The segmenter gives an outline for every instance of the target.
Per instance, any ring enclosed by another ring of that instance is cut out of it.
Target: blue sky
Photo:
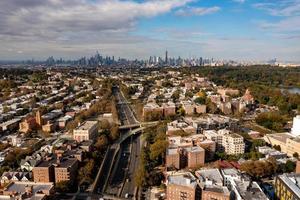
[[[138,0],[43,0],[1,0],[0,5],[0,35],[0,59],[23,59],[28,58],[43,59],[51,55],[56,57],[73,58],[90,55],[98,50],[105,55],[113,55],[128,58],[147,58],[152,55],[163,56],[164,51],[168,49],[170,56],[193,57],[213,57],[219,59],[252,60],[265,60],[276,58],[282,61],[300,61],[300,0]]]

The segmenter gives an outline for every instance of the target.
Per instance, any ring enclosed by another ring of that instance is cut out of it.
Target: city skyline
[[[192,57],[197,58],[202,57],[222,59],[245,60],[266,60],[274,58],[285,61],[299,61],[300,49],[300,15],[300,0],[281,1],[269,0],[226,0],[222,1],[212,0],[166,0],[162,1],[152,0],[121,1],[117,0],[110,1],[106,0],[69,0],[65,1],[55,0],[40,1],[36,0],[15,0],[11,1],[5,0],[0,2],[0,32],[0,60],[24,60],[33,58],[37,60],[43,60],[52,55],[57,58],[72,59],[93,54],[98,50],[104,55],[111,55],[131,59],[147,59],[151,56],[163,56],[165,49],[173,57]]]

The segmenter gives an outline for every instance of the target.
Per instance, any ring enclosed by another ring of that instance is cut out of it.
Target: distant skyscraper
[[[165,56],[165,64],[168,64],[168,51],[166,51]]]

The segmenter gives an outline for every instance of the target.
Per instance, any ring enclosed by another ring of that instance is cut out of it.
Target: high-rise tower
[[[165,56],[165,64],[168,64],[168,51],[166,49]]]

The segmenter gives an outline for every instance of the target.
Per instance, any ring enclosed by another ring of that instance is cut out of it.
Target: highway
[[[120,152],[119,150],[118,156],[114,165],[112,173],[111,172],[110,177],[107,188],[106,187],[105,193],[110,195],[117,196],[118,196],[120,191],[121,191],[124,179],[126,178],[126,173],[129,162],[130,153],[131,147],[131,138],[129,138],[123,143],[121,145]]]
[[[140,136],[141,135],[137,135],[133,141],[132,146],[132,150],[130,156],[130,161],[129,166],[127,172],[126,180],[123,186],[123,190],[121,192],[121,197],[124,198],[125,198],[126,194],[128,194],[130,198],[135,196],[136,186],[134,182],[134,179],[135,173],[138,168],[140,158],[141,148],[140,141],[141,143]]]
[[[139,128],[131,131],[129,127],[128,130],[123,130],[120,134],[120,139],[115,142],[108,150],[107,155],[103,161],[102,167],[99,170],[98,174],[98,178],[95,182],[93,190],[91,195],[93,196],[97,194],[103,195],[105,199],[109,199],[113,197],[113,199],[136,199],[135,194],[137,187],[135,186],[134,179],[135,172],[138,167],[141,149],[141,145],[140,142],[141,138],[139,134],[144,128]],[[129,126],[133,124],[139,124],[134,115],[126,99],[123,95],[119,90],[119,88],[113,88],[113,93],[116,98],[117,103],[117,107],[120,123],[123,126]]]
[[[116,97],[118,114],[119,114],[119,119],[121,123],[122,127],[124,125],[138,124],[139,123],[136,119],[133,112],[132,111],[130,107],[128,102],[122,93],[118,88],[114,88],[113,91],[114,96]]]

